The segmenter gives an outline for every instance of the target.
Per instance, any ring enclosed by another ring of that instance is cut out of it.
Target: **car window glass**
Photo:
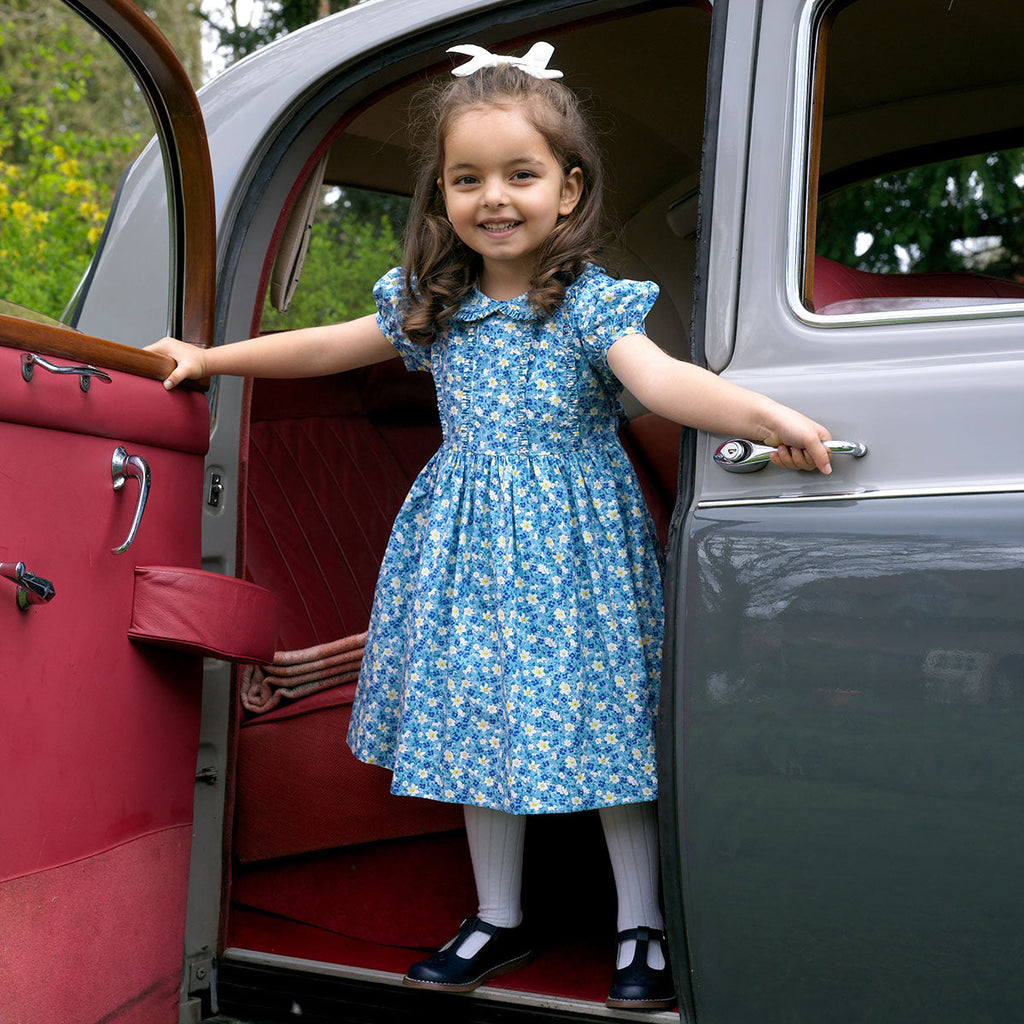
[[[373,285],[386,271],[402,261],[402,236],[409,205],[408,197],[328,184],[321,187],[309,234],[308,247],[301,259],[300,275],[293,294],[288,299],[273,288],[268,289],[261,327],[266,332],[352,319],[374,312]]]
[[[915,166],[850,184],[818,200],[816,254],[861,270],[885,273],[981,273],[1014,280],[1024,280],[1024,147],[985,152]]]
[[[804,305],[818,313],[832,315],[934,307],[1024,302],[1024,136],[1015,126],[1023,86],[1019,59],[1004,40],[1024,27],[1024,16],[1012,4],[922,5],[914,0],[859,0],[826,13],[817,41],[818,89],[813,120],[806,245],[813,257],[805,265]]]
[[[0,298],[53,319],[65,319],[72,297],[100,243],[121,176],[155,130],[145,101],[133,78],[111,46],[94,29],[60,3],[34,4],[14,3],[0,11],[0,267]]]

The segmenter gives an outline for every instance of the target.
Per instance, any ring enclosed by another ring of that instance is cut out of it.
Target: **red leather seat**
[[[417,473],[441,441],[432,381],[426,374],[407,373],[398,359],[336,377],[297,381],[257,380],[252,389],[243,547],[246,577],[279,595],[282,611],[277,650],[296,650],[366,630],[379,566],[395,515]],[[356,844],[450,830],[462,826],[461,807],[391,796],[389,772],[357,762],[345,742],[355,684],[325,690],[262,715],[242,716],[238,738],[233,853],[244,864]],[[674,502],[680,427],[648,413],[623,429],[623,441],[633,461],[664,544]]]
[[[1024,284],[999,278],[970,273],[944,273],[898,274],[866,272],[849,267],[821,256],[814,258],[814,310],[821,313],[854,311],[834,308],[837,303],[847,303],[853,300],[897,298],[923,298],[1024,299]]]
[[[366,630],[376,578],[394,518],[416,474],[441,442],[432,383],[428,375],[407,373],[398,359],[335,377],[296,381],[257,380],[252,389],[243,547],[246,576],[280,596],[282,611],[278,650],[297,650]],[[390,795],[390,773],[355,760],[345,743],[355,684],[325,690],[266,714],[242,717],[238,740],[233,851],[239,862],[247,863],[371,841],[461,828],[461,808]]]
[[[669,524],[677,496],[679,453],[681,426],[652,412],[633,418],[622,430],[620,434],[623,445],[632,462],[643,491],[663,548],[667,542]]]

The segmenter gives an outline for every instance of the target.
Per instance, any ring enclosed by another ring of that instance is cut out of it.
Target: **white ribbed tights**
[[[653,802],[603,807],[599,813],[609,853],[618,899],[617,929],[621,931],[642,926],[660,930],[664,927],[658,899],[659,868],[656,808]],[[478,917],[490,924],[504,928],[517,927],[522,921],[521,896],[523,855],[526,817],[466,804],[464,808],[467,836],[479,898]],[[477,931],[464,941],[458,952],[460,956],[470,957],[486,943],[487,936]],[[648,961],[652,968],[659,969],[664,966],[663,954],[657,942],[649,946]],[[619,948],[618,967],[632,961],[635,943],[629,939]]]

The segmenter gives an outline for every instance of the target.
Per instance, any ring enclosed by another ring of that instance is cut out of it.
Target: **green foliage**
[[[402,198],[363,192],[345,191],[332,202],[322,205],[316,218],[304,267],[291,307],[282,315],[266,301],[261,330],[274,331],[347,320],[374,312],[372,287],[382,273],[401,262],[401,228],[408,202]]]
[[[26,35],[25,24],[16,18],[0,24],[0,170],[0,263],[3,267],[2,298],[59,318],[90,260],[102,232],[116,182],[139,142],[138,135],[90,131],[82,109],[95,85],[92,57],[82,53],[75,33],[68,24],[51,25],[49,31]],[[13,44],[31,39],[24,51]]]
[[[112,196],[112,188],[100,180],[102,167],[121,162],[136,146],[135,138],[108,139],[78,138],[65,133],[60,144],[50,142],[49,122],[41,108],[23,110],[24,115],[16,129],[0,125],[0,262],[3,266],[3,297],[58,319],[89,263],[102,232]],[[22,158],[16,163],[3,159],[10,148]]]
[[[18,119],[18,109],[27,106],[45,108],[56,135],[68,130],[78,135],[153,134],[153,124],[148,107],[130,72],[112,47],[91,26],[60,3],[39,4],[25,0],[0,0],[0,120],[8,124]],[[162,17],[160,25],[177,36],[176,47],[188,46],[187,35]],[[154,7],[180,6],[182,0],[160,0]],[[199,21],[192,16],[190,23],[198,45]]]
[[[237,0],[220,0],[220,3],[208,3],[199,16],[216,33],[218,49],[223,51],[233,60],[238,60],[279,37],[313,22],[320,18],[355,5],[359,0],[266,0],[264,18],[258,23],[240,21]]]
[[[823,198],[818,207],[817,253],[858,269],[893,273],[903,271],[927,272],[972,270],[1024,281],[1024,158],[1024,149],[1013,149],[928,164],[851,185]],[[858,237],[871,236],[871,244],[858,255]]]

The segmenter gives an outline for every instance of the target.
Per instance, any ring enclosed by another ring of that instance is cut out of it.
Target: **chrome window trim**
[[[1018,317],[1024,314],[1024,300],[987,305],[947,306],[927,309],[823,315],[809,310],[803,305],[801,290],[808,194],[807,190],[815,49],[814,44],[821,18],[835,0],[809,0],[802,10],[798,28],[793,84],[793,131],[790,166],[785,290],[791,313],[803,324],[818,328],[838,328]]]
[[[1024,484],[994,484],[990,485],[967,485],[959,487],[862,490],[803,495],[782,495],[747,498],[704,499],[696,503],[696,509],[708,509],[770,505],[784,505],[845,502],[867,500],[909,498],[923,498],[1024,493]]]

